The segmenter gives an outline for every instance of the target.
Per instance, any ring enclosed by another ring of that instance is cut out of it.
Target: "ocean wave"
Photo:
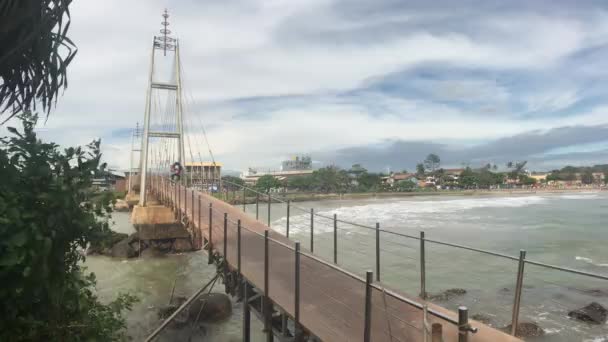
[[[595,266],[602,267],[608,267],[608,263],[597,263],[597,264],[593,262],[593,259],[585,257],[579,256],[575,256],[575,260],[580,261],[582,261]]]
[[[579,200],[581,199],[586,200],[591,199],[595,199],[600,197],[598,193],[590,192],[588,193],[583,193],[575,194],[563,195],[559,196],[560,199]]]
[[[456,213],[482,208],[514,208],[540,204],[547,201],[547,197],[535,196],[524,196],[520,197],[491,197],[464,199],[424,200],[404,200],[343,207],[332,210],[318,211],[317,213],[324,216],[332,217],[334,213],[341,219],[373,227],[377,221],[386,222],[401,223],[419,228],[423,227],[426,220],[430,215],[436,218],[440,215],[445,215],[449,216]],[[294,232],[310,231],[310,214],[303,213],[290,216],[290,230]],[[333,231],[333,220],[315,216],[315,233],[325,233]],[[283,232],[286,224],[286,217],[274,221],[272,225],[275,230]],[[339,228],[350,229],[355,227],[339,222]],[[478,221],[482,219],[478,214],[469,217]],[[357,229],[362,231],[366,229]]]

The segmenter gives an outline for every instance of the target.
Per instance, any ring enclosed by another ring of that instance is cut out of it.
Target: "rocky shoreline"
[[[577,309],[569,310],[568,315],[569,318],[591,325],[600,325],[605,324],[608,319],[608,309],[596,302],[592,302],[585,306]],[[517,324],[516,336],[521,338],[538,337],[545,335],[546,332],[541,325],[542,324],[532,321],[522,321]],[[453,300],[463,296],[468,292],[464,289],[458,288],[452,288],[436,293],[427,293],[427,297],[429,301],[441,304],[445,304],[445,302]],[[511,333],[512,328],[512,324],[502,327],[496,327],[495,316],[482,313],[476,313],[470,317],[476,321],[494,327],[507,333]],[[607,293],[601,290],[591,289],[588,293],[603,294]]]
[[[189,252],[193,250],[192,241],[188,238],[181,238],[150,240],[144,240],[139,238],[139,233],[137,232],[130,234],[112,232],[110,236],[99,243],[90,245],[87,251],[86,255],[103,255],[120,258],[128,258],[152,256],[160,256],[169,253],[176,253]]]

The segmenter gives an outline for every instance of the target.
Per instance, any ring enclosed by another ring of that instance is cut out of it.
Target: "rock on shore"
[[[447,301],[453,298],[461,296],[467,293],[468,292],[464,289],[456,288],[452,288],[441,292],[433,294],[431,293],[428,294],[428,299],[432,301]]]
[[[192,241],[188,238],[161,239],[157,240],[141,240],[137,231],[130,235],[113,232],[104,240],[91,245],[87,250],[87,255],[104,255],[121,258],[131,258],[139,256],[155,257],[170,253],[178,253],[193,251]]]
[[[568,316],[575,319],[592,324],[604,324],[606,321],[608,313],[608,310],[600,304],[596,302],[593,302],[582,308],[568,312]]]

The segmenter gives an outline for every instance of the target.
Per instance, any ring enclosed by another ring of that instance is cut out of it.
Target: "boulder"
[[[604,324],[606,321],[608,313],[608,310],[600,304],[596,302],[593,302],[582,308],[568,312],[568,316],[575,319],[592,324]]]
[[[131,244],[135,243],[139,241],[139,232],[135,232],[128,236],[128,240],[129,244]]]
[[[158,317],[163,320],[167,318],[177,310],[186,299],[185,297],[175,297],[169,305],[159,308],[158,313]],[[185,309],[179,313],[169,325],[170,328],[181,328],[185,326],[189,321],[189,316],[188,309]]]
[[[151,242],[151,246],[159,250],[164,252],[168,252],[171,250],[173,242],[172,240],[152,240]]]
[[[129,239],[125,239],[121,241],[112,246],[111,251],[111,256],[114,257],[127,258],[131,258],[137,256],[137,254],[135,250],[129,245],[128,240]]]
[[[173,243],[172,247],[172,251],[175,252],[187,252],[192,251],[192,244],[190,240],[190,239],[177,238]]]
[[[453,298],[461,296],[467,293],[468,292],[464,289],[456,288],[451,288],[453,289],[448,289],[442,292],[434,294],[428,294],[428,299],[432,301],[447,301]]]
[[[533,322],[522,322],[518,324],[516,331],[516,336],[522,338],[535,337],[544,336],[545,332],[537,323]],[[508,325],[501,330],[510,333],[512,328],[511,324]]]
[[[221,293],[211,293],[207,294],[203,294],[196,299],[190,304],[189,313],[191,321],[195,321],[200,312],[199,321],[212,322],[222,321],[230,317],[232,310],[232,303],[228,295]]]
[[[582,291],[592,296],[597,297],[607,297],[608,295],[608,290],[600,289],[587,289]],[[577,290],[579,289],[574,289]]]
[[[120,242],[128,237],[128,235],[123,233],[118,233],[110,230],[110,233],[105,235],[101,239],[94,242],[90,244],[87,250],[87,255],[112,255],[112,250],[113,246]]]

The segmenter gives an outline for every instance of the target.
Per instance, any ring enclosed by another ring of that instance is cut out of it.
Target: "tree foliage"
[[[124,338],[125,323],[121,315],[122,310],[129,308],[135,299],[128,295],[121,295],[113,302],[108,305],[101,304],[94,292],[95,278],[93,274],[87,274],[81,265],[85,258],[82,251],[89,244],[105,238],[109,233],[109,219],[111,195],[97,197],[96,203],[89,201],[93,174],[105,165],[100,164],[100,142],[96,141],[84,148],[68,148],[61,152],[56,144],[39,141],[34,131],[37,117],[30,114],[20,114],[24,129],[7,128],[13,135],[0,140],[8,148],[0,150],[0,240],[0,300],[3,304],[0,325],[0,341],[116,341]]]
[[[244,185],[245,187],[245,183],[244,180],[238,177],[227,175],[222,177],[223,187],[229,191],[236,191],[241,190]]]
[[[431,153],[425,158],[424,163],[425,168],[433,173],[435,172],[435,170],[439,168],[440,164],[440,158],[437,154]]]
[[[0,2],[0,86],[0,113],[8,111],[7,120],[24,109],[35,108],[36,101],[40,101],[44,110],[48,113],[52,105],[56,100],[61,89],[67,87],[67,68],[76,53],[76,47],[67,36],[70,20],[69,7],[71,0],[6,0]]]
[[[279,188],[283,186],[282,185],[280,181],[273,176],[271,175],[262,175],[257,181],[255,185],[255,187],[258,191],[262,192],[269,193],[271,189]]]
[[[420,163],[416,165],[416,175],[419,176],[424,176],[425,174],[425,167],[423,163]]]

